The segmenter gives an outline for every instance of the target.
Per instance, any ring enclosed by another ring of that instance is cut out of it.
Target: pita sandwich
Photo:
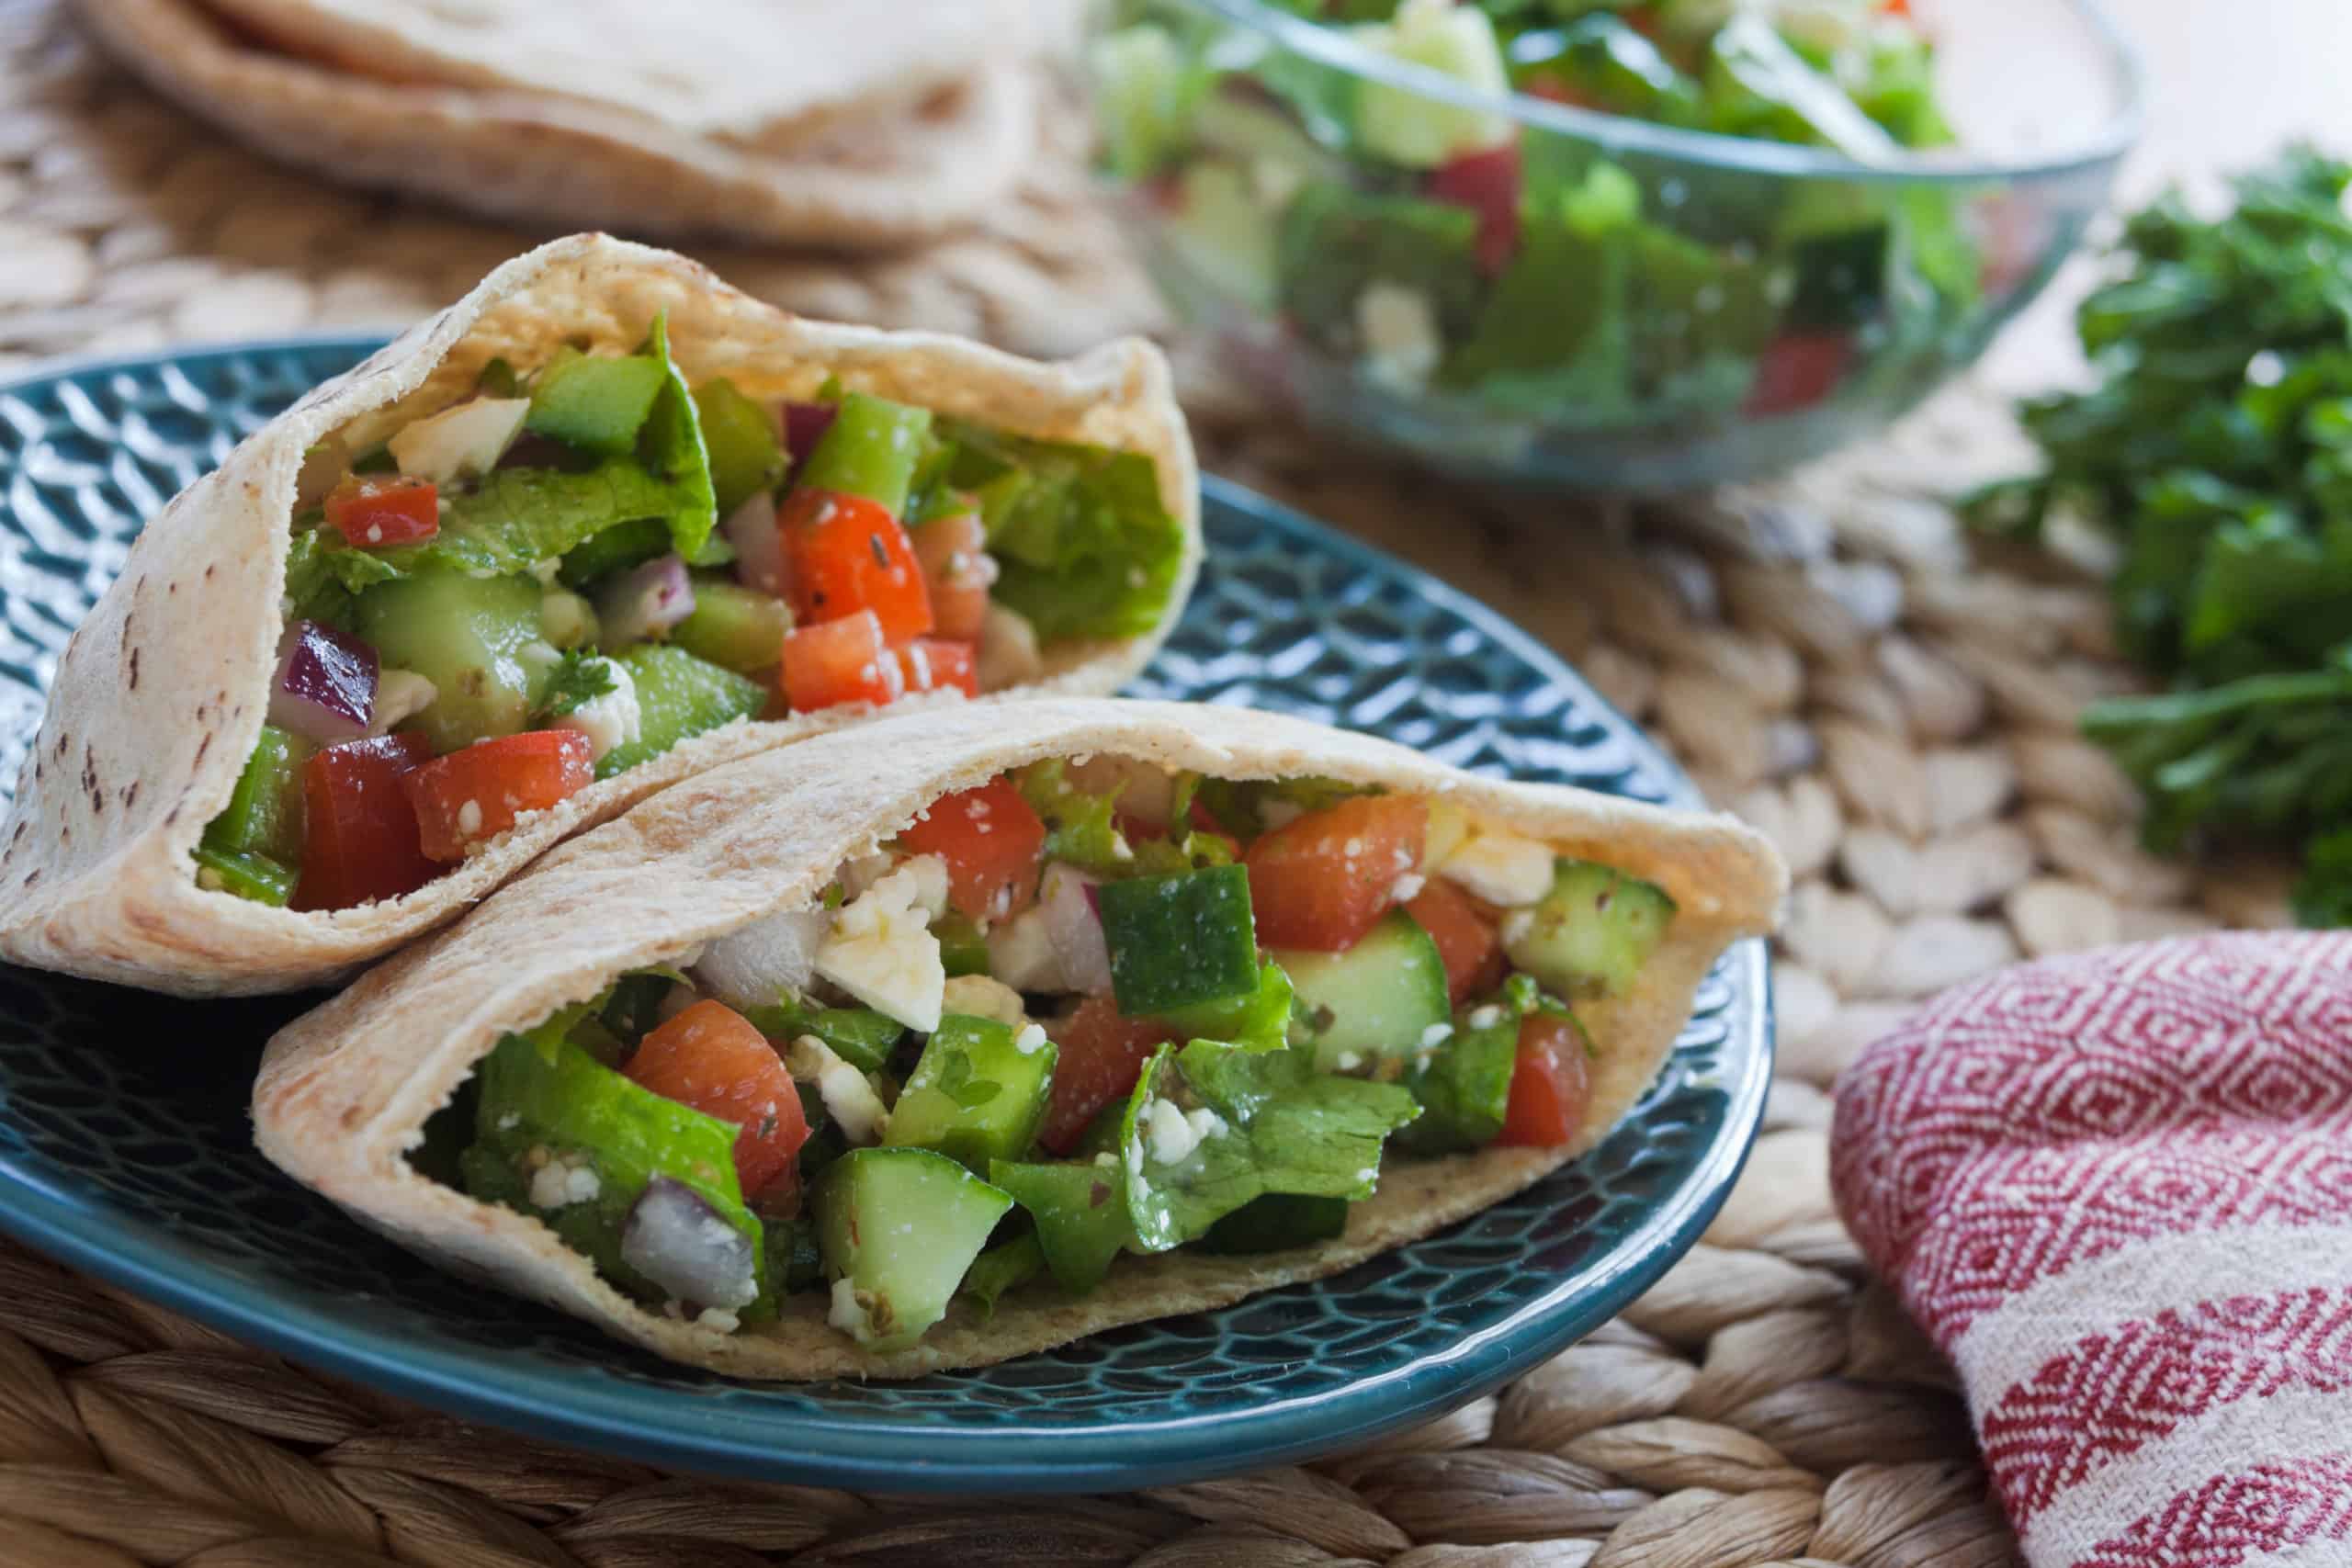
[[[864,699],[946,702],[963,691],[1102,694],[1141,668],[1179,614],[1200,559],[1196,473],[1161,355],[1133,339],[1056,365],[1025,361],[960,339],[808,321],[745,297],[685,258],[594,234],[558,241],[502,266],[457,304],[300,400],[170,503],[134,543],[119,579],[69,642],[0,838],[0,953],[11,961],[188,995],[250,993],[325,983],[449,919],[555,842],[694,773],[871,713]],[[742,586],[752,559],[720,567],[732,538],[772,554],[820,536],[850,555],[808,559],[855,592],[812,606],[782,640],[842,650],[881,621],[857,596],[890,589],[891,643],[778,719],[764,660],[795,604]],[[914,527],[845,497],[797,534],[762,508],[806,500],[835,439],[857,428],[899,441],[899,503]],[[444,773],[488,764],[478,739],[522,729],[504,750],[548,748],[452,801],[457,836],[414,842],[390,843],[420,731]],[[275,894],[219,856],[225,821],[281,873]],[[749,656],[691,640],[695,618],[731,606]],[[930,564],[909,557],[951,529],[1011,532]],[[311,654],[329,710],[281,711]],[[396,596],[456,595],[405,628],[386,618]],[[338,669],[359,660],[371,697],[338,711]],[[387,467],[440,471],[444,481],[419,519],[414,479]],[[357,878],[311,883],[313,849]],[[778,418],[801,423],[807,453],[785,453]],[[340,772],[323,797],[311,764],[330,756]]]
[[[1649,1086],[1724,947],[1771,927],[1787,876],[1766,840],[1730,818],[1466,774],[1384,740],[1248,710],[1134,701],[1048,699],[898,716],[706,772],[549,854],[459,923],[377,968],[270,1041],[254,1096],[264,1154],[371,1226],[433,1258],[560,1308],[670,1359],[746,1378],[895,1377],[997,1362],[1129,1322],[1222,1305],[1422,1237],[1524,1188],[1594,1145]],[[1374,922],[1338,953],[1284,949],[1343,919]],[[1235,883],[1241,883],[1239,973],[1229,972]],[[663,1145],[695,1122],[699,1154]],[[705,1123],[683,1101],[728,1110]]]
[[[457,6],[351,0],[81,0],[79,11],[103,47],[158,90],[272,156],[342,181],[419,191],[492,216],[659,234],[727,234],[759,243],[866,248],[903,245],[967,223],[1005,197],[1035,140],[1035,83],[1019,61],[1031,35],[1023,6],[922,0],[879,28],[865,8],[805,0],[704,0],[686,7],[646,7],[615,0],[563,7],[489,0]]]

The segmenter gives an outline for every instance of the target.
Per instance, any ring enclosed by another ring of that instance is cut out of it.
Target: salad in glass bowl
[[[1243,378],[1318,420],[1468,471],[1576,485],[1669,486],[1740,477],[1812,456],[1898,412],[1974,356],[2078,239],[2132,137],[2137,85],[2128,56],[2086,0],[1996,6],[2052,15],[2052,46],[2085,53],[2088,130],[2041,160],[1991,161],[1963,150],[1937,70],[1945,25],[1891,0],[1119,0],[1090,47],[1101,155],[1162,288]]]

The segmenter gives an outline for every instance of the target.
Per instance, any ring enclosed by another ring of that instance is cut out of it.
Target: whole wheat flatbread
[[[465,299],[300,400],[172,502],[135,541],[119,577],[70,640],[0,840],[0,957],[188,995],[250,993],[326,982],[452,918],[555,842],[697,771],[863,717],[863,709],[716,729],[525,820],[450,874],[406,897],[330,913],[297,913],[198,888],[189,855],[206,824],[224,807],[266,716],[296,479],[306,447],[334,431],[364,448],[418,413],[465,394],[492,355],[532,366],[566,338],[631,350],[657,310],[668,310],[671,348],[692,379],[723,374],[753,397],[808,396],[825,379],[1035,436],[1087,441],[1148,455],[1188,542],[1165,622],[1143,637],[1049,647],[1045,677],[1021,692],[1095,694],[1116,688],[1148,660],[1188,594],[1200,558],[1197,474],[1162,356],[1146,342],[1125,339],[1057,365],[1027,361],[960,339],[805,321],[748,298],[684,257],[594,234],[557,241],[500,267]]]
[[[1786,886],[1786,871],[1765,839],[1727,817],[1670,811],[1575,789],[1481,780],[1379,739],[1247,710],[1157,703],[1050,698],[996,708],[948,707],[818,738],[698,775],[553,852],[456,926],[378,968],[270,1041],[254,1093],[257,1143],[266,1156],[373,1227],[435,1258],[561,1308],[671,1359],[746,1377],[903,1376],[1018,1356],[1124,1323],[1222,1304],[1273,1285],[1328,1274],[1490,1205],[1582,1152],[1615,1122],[1652,1080],[1690,1009],[1696,987],[1729,942],[1769,930]],[[1177,1254],[1120,1260],[1103,1287],[1074,1302],[1044,1288],[1015,1292],[984,1323],[958,1306],[913,1349],[875,1356],[823,1325],[820,1301],[796,1297],[779,1325],[726,1335],[650,1312],[615,1290],[533,1216],[476,1201],[413,1171],[404,1159],[424,1125],[503,1035],[596,993],[622,969],[690,960],[704,943],[777,911],[808,904],[845,857],[869,852],[939,795],[1046,756],[1123,755],[1234,779],[1317,774],[1447,796],[1573,855],[1602,861],[1663,886],[1679,910],[1629,994],[1579,1009],[1600,1050],[1584,1132],[1572,1146],[1387,1163],[1377,1197],[1353,1206],[1345,1237],[1317,1247],[1238,1259]]]
[[[890,95],[870,80],[859,102],[807,101],[801,94],[718,90],[734,77],[714,62],[706,124],[740,122],[741,135],[704,134],[688,110],[686,82],[623,91],[630,62],[605,51],[605,71],[566,94],[533,88],[528,72],[447,68],[449,79],[366,76],[243,36],[197,0],[77,0],[79,14],[103,47],[160,91],[268,155],[347,183],[417,191],[495,217],[662,235],[728,234],[758,243],[860,248],[896,246],[937,235],[979,217],[1008,193],[1035,142],[1035,79],[999,51],[939,71],[953,51],[936,56],[854,6],[817,6],[930,62]],[[256,1],[254,8],[290,13],[315,8]],[[612,46],[626,33],[578,34]]]

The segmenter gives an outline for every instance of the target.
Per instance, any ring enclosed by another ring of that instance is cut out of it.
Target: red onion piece
[[[621,1238],[621,1257],[628,1266],[682,1303],[729,1310],[750,1304],[758,1294],[752,1243],[695,1191],[673,1179],[657,1175],[648,1184],[628,1213]]]
[[[790,464],[787,479],[797,474],[838,414],[838,404],[830,402],[788,402],[784,405],[784,424],[785,443]]]
[[[1106,942],[1095,907],[1094,878],[1062,863],[1051,863],[1045,870],[1040,902],[1011,921],[993,928],[987,936],[990,975],[1019,990],[1057,994],[1088,993],[1110,989],[1111,975]]]
[[[315,621],[299,620],[289,624],[281,637],[267,716],[271,724],[325,745],[358,739],[370,731],[379,678],[379,659],[373,647]]]
[[[746,499],[724,522],[720,531],[736,552],[735,570],[738,580],[750,588],[779,597],[786,596],[786,563],[773,496],[763,491]]]
[[[695,595],[684,561],[674,553],[654,558],[619,575],[598,592],[595,603],[603,646],[611,650],[674,626],[695,610]]]
[[[783,991],[806,989],[812,978],[816,953],[831,923],[831,915],[820,908],[781,912],[708,943],[693,969],[699,985],[738,1008],[774,1005]]]

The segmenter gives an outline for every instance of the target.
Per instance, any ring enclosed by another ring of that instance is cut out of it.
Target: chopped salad
[[[415,1162],[429,1175],[543,1221],[618,1289],[674,1316],[726,1332],[775,1316],[785,1297],[813,1292],[833,1328],[876,1352],[912,1346],[961,1297],[983,1315],[1014,1289],[1084,1295],[1131,1253],[1275,1251],[1334,1239],[1379,1182],[1383,1159],[1570,1143],[1582,1130],[1594,1049],[1571,1004],[1630,987],[1676,913],[1664,891],[1613,868],[1571,858],[1444,799],[1307,778],[1236,783],[1095,756],[1048,760],[938,799],[873,854],[844,863],[820,897],[709,943],[677,966],[641,970],[500,1043],[432,1123]]]
[[[829,383],[808,402],[763,403],[720,378],[689,388],[657,319],[636,354],[585,353],[568,345],[528,371],[492,360],[470,394],[357,453],[331,439],[309,454],[285,569],[284,626],[266,724],[225,810],[208,826],[194,856],[202,886],[296,910],[339,909],[413,892],[524,818],[720,725],[951,688],[973,696],[1035,678],[1055,644],[1148,633],[1167,613],[1184,548],[1148,456],[1015,435]]]
[[[1177,300],[1206,314],[1267,318],[1388,395],[1465,397],[1501,415],[1551,415],[1599,429],[1678,415],[1770,417],[1827,402],[1887,343],[1928,348],[1978,299],[1981,267],[1954,193],[1836,178],[1784,179],[1645,158],[1340,70],[1173,0],[1128,0],[1091,55],[1106,166],[1135,185],[1166,245]],[[1443,75],[1499,103],[1512,93],[1693,130],[1831,149],[1868,164],[1954,140],[1931,85],[1932,41],[1899,0],[1285,0],[1274,6],[1342,30],[1365,51]]]

